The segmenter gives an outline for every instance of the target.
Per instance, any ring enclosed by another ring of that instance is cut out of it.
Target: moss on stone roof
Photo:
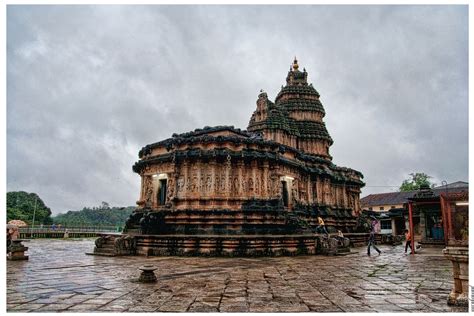
[[[320,112],[324,118],[325,112],[323,105],[319,100],[319,94],[312,85],[307,83],[307,73],[296,70],[290,70],[287,77],[287,85],[282,87],[276,98],[274,104],[267,99],[266,103],[267,107],[267,117],[263,121],[255,122],[255,116],[252,117],[249,123],[248,130],[252,132],[262,131],[266,129],[273,130],[280,130],[292,136],[307,139],[317,139],[329,141],[331,146],[333,141],[328,132],[324,123],[310,120],[304,121],[298,121],[290,117],[290,112]]]
[[[289,93],[293,94],[308,95],[313,95],[318,97],[319,99],[320,95],[312,85],[288,85],[284,87],[283,87],[276,97],[275,102],[278,102],[279,98],[283,95]]]
[[[319,100],[312,100],[297,98],[293,98],[295,99],[291,99],[279,102],[279,105],[289,111],[297,110],[302,111],[313,111],[320,112],[324,114],[325,114],[325,111],[322,104]]]

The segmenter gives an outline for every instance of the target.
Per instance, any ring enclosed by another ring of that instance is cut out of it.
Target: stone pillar
[[[396,230],[396,222],[395,218],[391,218],[391,224],[392,232],[392,236],[396,236],[398,232]]]
[[[420,217],[419,228],[419,232],[421,237],[421,241],[425,241],[427,237],[426,235],[426,231],[425,212],[422,210],[420,210]],[[414,237],[414,234],[413,235]]]
[[[468,276],[469,272],[468,257],[468,247],[463,247],[447,246],[443,251],[444,256],[452,261],[453,266],[453,270],[454,286],[451,292],[448,297],[447,303],[450,305],[468,306],[469,300],[469,293]]]

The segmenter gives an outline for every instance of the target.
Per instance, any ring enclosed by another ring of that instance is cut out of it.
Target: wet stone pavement
[[[261,258],[144,257],[103,257],[84,255],[94,249],[94,239],[66,240],[41,239],[28,242],[30,261],[7,262],[7,312],[253,312],[468,312],[467,308],[451,307],[446,304],[447,296],[452,288],[451,263],[442,257],[441,249],[424,249],[416,256],[404,255],[402,246],[380,246],[383,254],[367,257],[365,248],[352,248],[354,254],[335,257],[313,256]],[[158,268],[155,272],[159,281],[154,284],[142,284],[137,282],[139,275],[138,267],[145,264],[153,264]]]

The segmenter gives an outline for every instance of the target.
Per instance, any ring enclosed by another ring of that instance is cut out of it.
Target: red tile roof
[[[407,203],[409,198],[413,197],[413,195],[418,191],[409,191],[405,192],[395,192],[375,194],[371,194],[365,197],[360,200],[362,208],[383,205],[397,205]],[[432,189],[435,195],[435,196],[439,196],[440,193],[445,191],[446,189],[450,192],[459,192],[464,190],[468,190],[468,183],[466,182],[459,181],[447,185],[447,189],[445,186],[439,186]]]

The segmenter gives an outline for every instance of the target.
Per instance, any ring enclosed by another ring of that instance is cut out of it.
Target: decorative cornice
[[[142,159],[134,164],[133,171],[139,173],[148,165],[153,165],[159,163],[173,162],[178,163],[188,159],[211,160],[215,159],[223,161],[229,157],[233,161],[242,160],[266,160],[275,162],[299,169],[311,175],[316,175],[330,178],[333,182],[344,183],[351,185],[363,186],[365,184],[361,181],[348,176],[352,173],[361,178],[363,177],[361,173],[351,169],[338,167],[331,163],[325,160],[320,160],[315,157],[311,157],[306,161],[304,160],[310,156],[303,154],[299,155],[297,160],[285,158],[282,154],[285,150],[284,146],[279,146],[277,151],[272,151],[249,149],[244,149],[240,151],[233,151],[226,148],[216,148],[212,150],[204,150],[197,148],[191,148],[183,150],[178,150],[164,154]],[[311,164],[315,162],[319,163],[316,166]]]

